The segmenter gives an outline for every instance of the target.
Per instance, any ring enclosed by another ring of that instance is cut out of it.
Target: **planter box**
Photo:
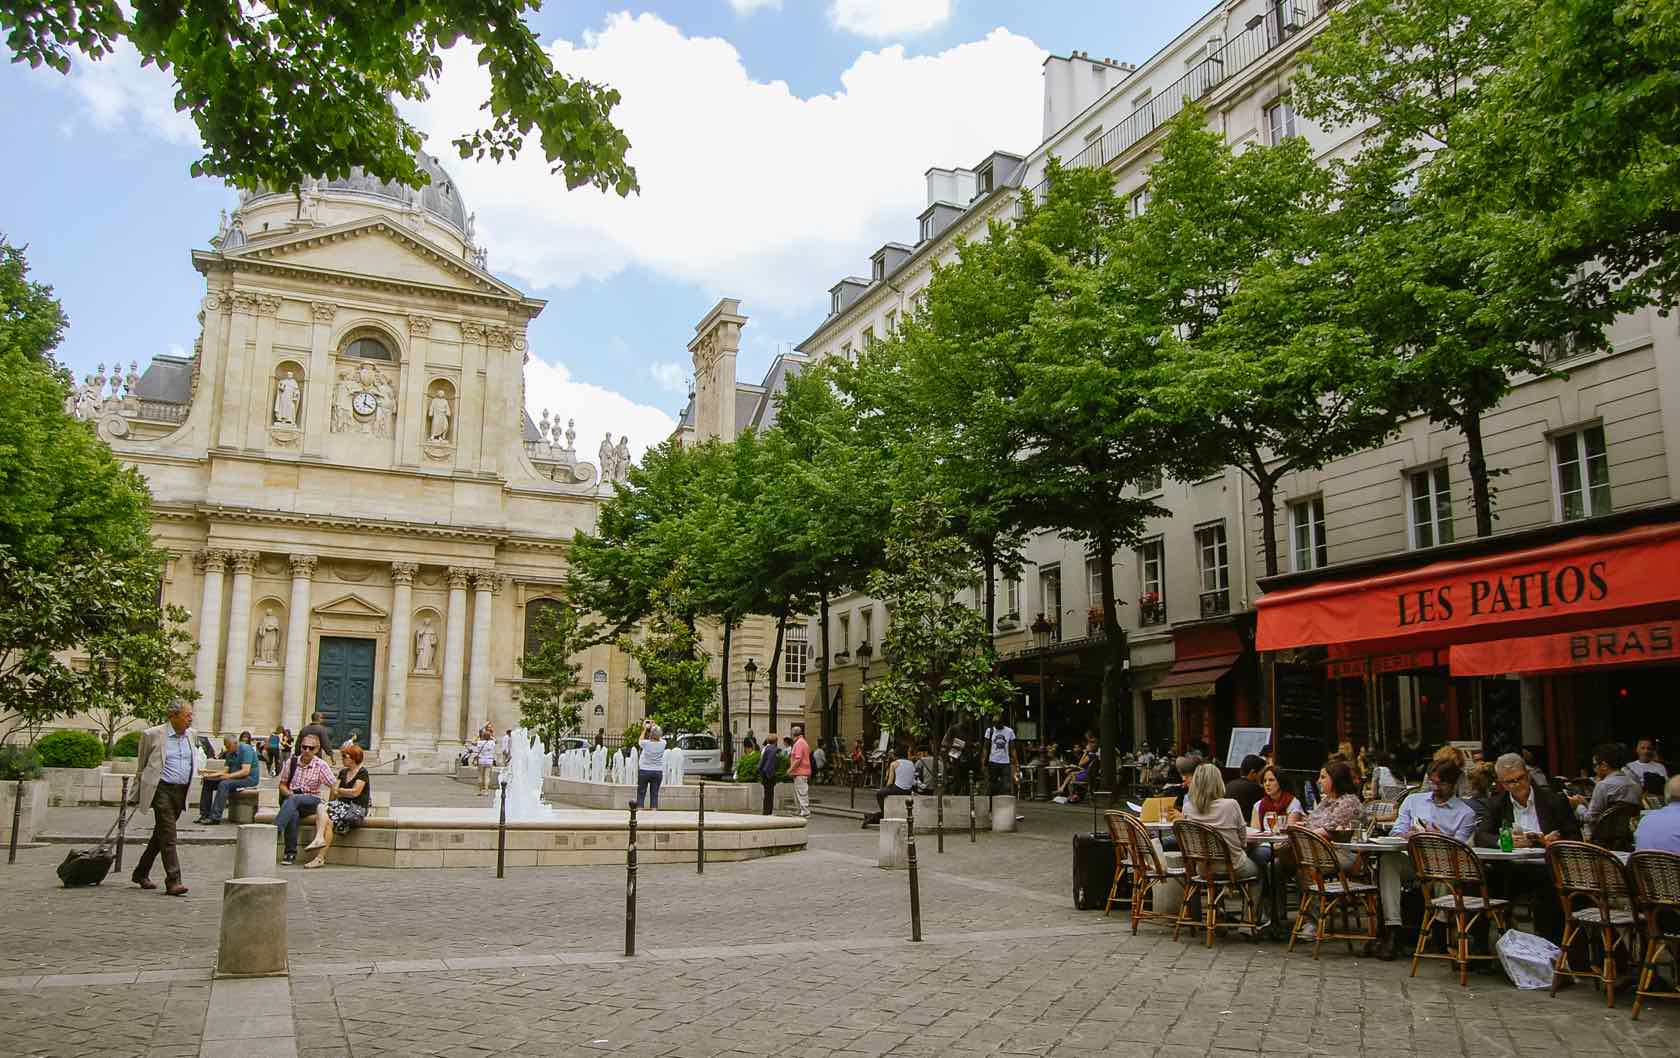
[[[42,778],[49,786],[50,803],[54,806],[71,806],[102,803],[102,781],[108,774],[102,767],[90,768],[71,768],[49,767],[43,769]]]
[[[944,828],[947,833],[967,830],[969,823],[969,797],[965,795],[944,795]],[[932,795],[915,795],[915,826],[918,833],[933,833],[939,829],[938,814],[938,798]],[[991,826],[991,801],[986,795],[977,793],[974,800],[976,825],[979,830],[989,830]],[[886,798],[884,819],[904,819],[906,815],[906,802],[911,799],[900,794]]]
[[[50,799],[50,783],[45,779],[22,782],[23,803],[17,839],[20,843],[32,842],[45,828],[47,812]],[[11,841],[14,806],[20,784],[16,781],[2,781],[0,785],[0,843]]]

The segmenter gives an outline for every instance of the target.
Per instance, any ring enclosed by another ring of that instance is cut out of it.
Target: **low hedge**
[[[137,758],[142,735],[141,731],[129,731],[118,738],[113,746],[112,756],[119,758]]]
[[[757,772],[762,755],[760,750],[754,749],[743,753],[737,761],[735,769],[735,778],[737,782],[762,782]],[[789,754],[784,751],[780,753],[777,765],[777,781],[787,780],[791,762]]]
[[[33,747],[13,744],[0,745],[0,781],[33,780],[39,778],[42,772],[42,763],[39,755]]]
[[[96,768],[105,761],[104,743],[95,735],[85,730],[65,729],[50,732],[37,740],[34,747],[44,767],[75,768]]]

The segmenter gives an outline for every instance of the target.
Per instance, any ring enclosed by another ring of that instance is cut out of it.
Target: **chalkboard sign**
[[[1326,689],[1322,673],[1317,666],[1281,664],[1275,666],[1277,724],[1275,748],[1279,765],[1291,770],[1315,770],[1321,767],[1329,752],[1329,715],[1326,703]]]

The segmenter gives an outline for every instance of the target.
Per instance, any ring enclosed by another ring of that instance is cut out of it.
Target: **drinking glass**
[[[1274,812],[1266,812],[1263,818],[1266,833],[1277,833],[1278,814]]]

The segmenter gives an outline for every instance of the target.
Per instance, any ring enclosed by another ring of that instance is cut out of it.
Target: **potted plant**
[[[1103,624],[1103,608],[1099,605],[1094,605],[1089,607],[1087,613],[1088,631],[1093,633],[1101,629]]]
[[[1011,631],[1020,627],[1020,620],[1019,613],[1015,611],[1011,611],[1001,616],[998,620],[998,629],[1001,631]]]
[[[1139,599],[1140,614],[1144,624],[1159,624],[1165,619],[1165,604],[1160,594],[1154,591],[1150,591],[1142,594]]]

